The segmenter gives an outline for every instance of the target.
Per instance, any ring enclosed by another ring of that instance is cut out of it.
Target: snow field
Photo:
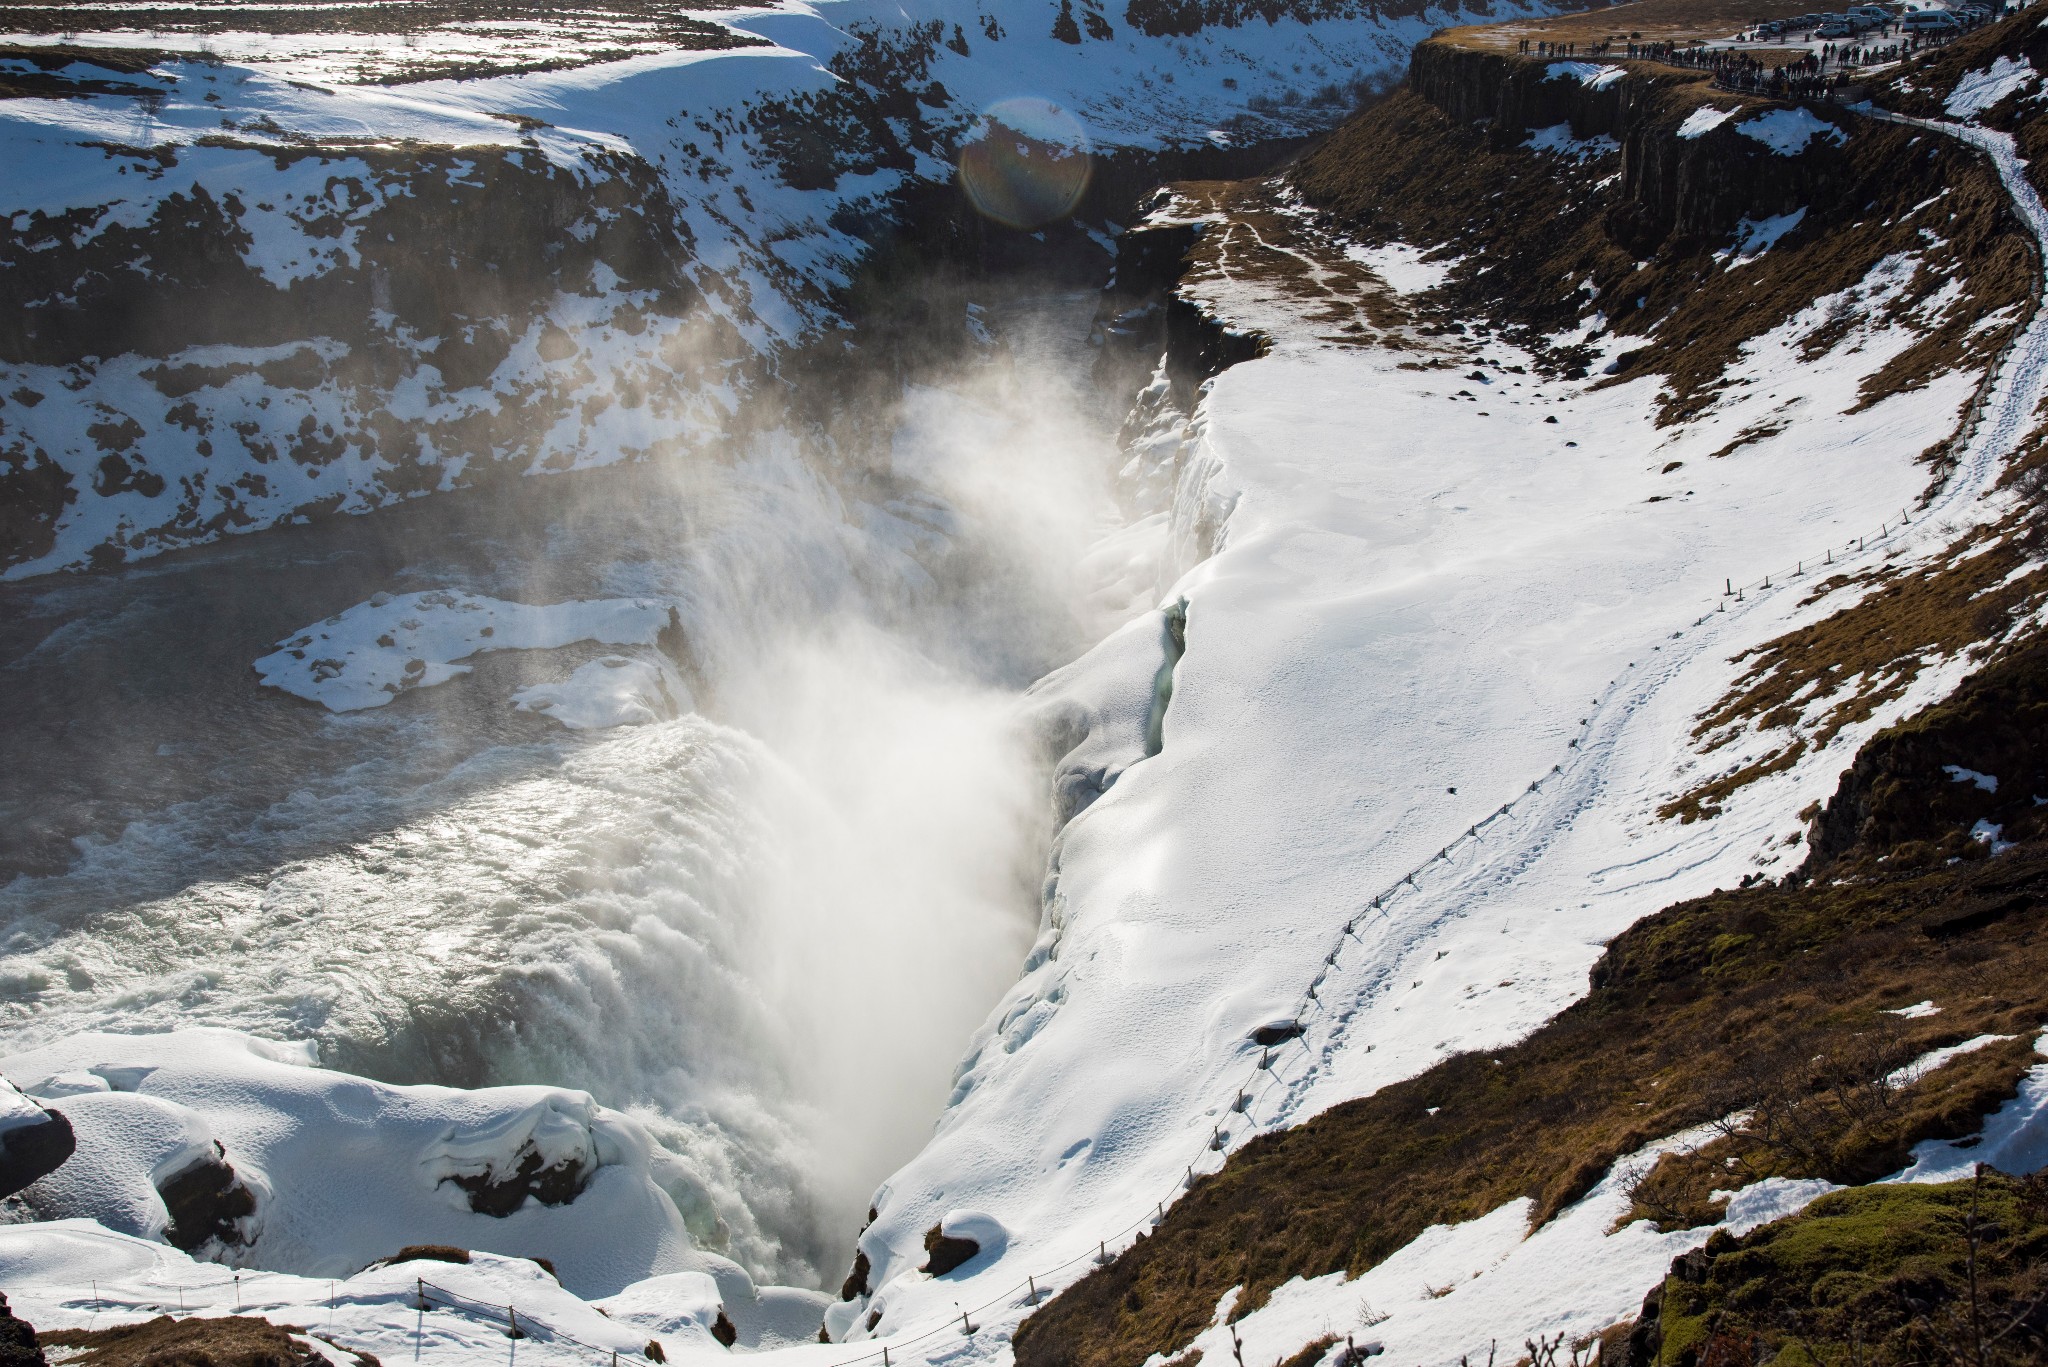
[[[1952,118],[1969,119],[1995,106],[2012,94],[2026,90],[2038,82],[2038,75],[2027,61],[2001,55],[1987,67],[1964,74],[1945,103],[1944,109]]]
[[[578,667],[561,683],[532,685],[516,691],[511,700],[515,709],[543,714],[572,730],[598,730],[623,725],[636,725],[671,719],[692,707],[689,690],[675,669],[665,661],[640,660],[607,655]]]

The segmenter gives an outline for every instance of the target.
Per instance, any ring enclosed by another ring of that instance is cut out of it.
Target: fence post
[[[418,1304],[418,1309],[422,1312],[428,1308],[427,1300],[424,1294],[424,1285],[423,1278],[416,1278],[416,1292]]]

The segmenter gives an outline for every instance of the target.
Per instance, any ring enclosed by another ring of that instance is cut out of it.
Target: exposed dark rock
[[[76,1142],[70,1122],[59,1111],[45,1110],[45,1119],[21,1125],[0,1133],[0,1197],[12,1195],[61,1166],[75,1152]]]
[[[850,1273],[843,1283],[840,1292],[840,1300],[850,1301],[870,1293],[869,1276],[871,1269],[870,1261],[865,1252],[857,1249],[856,1254]]]
[[[711,1328],[712,1337],[728,1348],[733,1346],[738,1336],[736,1327],[721,1307]]]
[[[518,1164],[510,1175],[501,1177],[492,1172],[446,1178],[467,1193],[472,1211],[502,1219],[520,1209],[530,1196],[551,1207],[568,1204],[582,1191],[590,1172],[580,1158],[568,1158],[544,1167],[541,1155],[530,1146],[521,1153]]]
[[[15,1315],[9,1307],[4,1294],[0,1294],[0,1367],[45,1367],[46,1359],[33,1327]]]
[[[924,1236],[924,1246],[928,1255],[927,1261],[921,1270],[933,1276],[942,1276],[956,1269],[981,1253],[981,1246],[974,1240],[944,1235],[941,1225],[935,1224]]]
[[[2007,839],[2018,838],[2035,825],[2036,796],[2048,796],[2048,645],[2021,651],[1975,676],[1945,702],[1881,733],[1863,748],[1810,830],[1811,870],[1858,845],[1886,851],[1915,842],[1937,842],[1982,820],[2005,828]],[[1958,929],[1983,925],[2026,904],[2022,902],[1993,912],[1988,906],[1957,907],[1940,918]],[[1996,788],[1986,789],[1972,774],[1996,780]]]
[[[223,1147],[216,1141],[213,1152],[163,1178],[156,1188],[171,1218],[163,1234],[167,1242],[189,1253],[215,1241],[225,1246],[240,1246],[247,1243],[239,1222],[256,1210],[256,1199],[227,1160]]]
[[[649,1360],[658,1364],[666,1362],[665,1352],[658,1340],[650,1339],[643,1349],[644,1356]]]
[[[1098,309],[1097,328],[1104,344],[1097,365],[1097,378],[1104,384],[1132,390],[1142,383],[1143,375],[1163,354],[1175,404],[1185,411],[1192,410],[1201,383],[1235,364],[1266,354],[1271,344],[1263,335],[1235,330],[1209,315],[1179,293],[1176,288],[1202,230],[1200,223],[1133,227],[1117,237],[1113,281]]]
[[[1848,177],[1846,156],[1832,138],[1816,136],[1799,155],[1785,156],[1735,131],[1734,121],[1703,136],[1681,139],[1672,136],[1678,116],[1664,96],[1668,88],[1697,79],[1686,73],[1630,69],[1624,77],[1595,89],[1572,79],[1550,79],[1550,64],[1477,49],[1440,39],[1417,45],[1408,78],[1415,93],[1461,124],[1486,124],[1488,138],[1499,145],[1517,144],[1537,129],[1567,124],[1574,138],[1610,137],[1622,146],[1622,196],[1607,218],[1610,237],[1644,256],[1673,233],[1683,239],[1718,240],[1744,219],[1759,220],[1823,201],[1829,188]],[[1831,122],[1838,117],[1823,107],[1816,116]]]
[[[1287,1041],[1298,1038],[1304,1034],[1304,1028],[1297,1020],[1263,1026],[1254,1031],[1251,1036],[1252,1041],[1260,1046],[1269,1048]]]

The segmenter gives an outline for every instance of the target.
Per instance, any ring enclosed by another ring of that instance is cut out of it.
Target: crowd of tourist
[[[1823,43],[1796,61],[1774,65],[1733,46],[1709,46],[1697,40],[1688,43],[1629,41],[1616,37],[1587,43],[1524,39],[1517,44],[1519,53],[1547,58],[1601,58],[1618,56],[1713,72],[1715,83],[1727,89],[1782,98],[1828,98],[1848,83],[1846,75],[1854,69],[1893,62],[1945,40],[1942,36],[1902,31],[1893,37],[1891,24],[1877,30],[1882,42]],[[1979,3],[1956,12],[1960,28],[1975,27],[1985,16],[2001,13]],[[1745,33],[1737,37],[1736,43],[1779,41],[1762,33]],[[1796,44],[1800,39],[1788,32],[1783,38]],[[1810,44],[1817,35],[1808,33],[1805,41]]]

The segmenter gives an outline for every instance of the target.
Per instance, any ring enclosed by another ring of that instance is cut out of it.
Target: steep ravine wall
[[[0,68],[31,64],[34,81],[0,90],[0,137],[33,172],[9,184],[0,334],[0,576],[117,565],[242,531],[523,475],[703,451],[756,422],[837,420],[877,373],[892,385],[930,353],[969,338],[964,282],[991,272],[1043,272],[1070,285],[1100,283],[1106,240],[1146,191],[1168,177],[1249,175],[1345,115],[1356,91],[1391,74],[1428,22],[1411,0],[1365,8],[1343,3],[1134,7],[1121,14],[1015,0],[945,21],[844,1],[797,32],[772,16],[734,22],[783,46],[716,55],[659,53],[579,70],[406,86],[403,99],[287,79],[289,65],[108,49],[51,71],[26,46],[0,51]],[[953,183],[953,160],[984,114],[1020,95],[1061,105],[1093,146],[1092,178],[1078,201],[1019,231],[971,214]]]
[[[138,175],[190,177],[128,222],[98,227],[104,211],[16,214],[0,255],[0,503],[0,568],[53,559],[102,565],[234,531],[599,459],[603,443],[643,453],[686,446],[719,415],[705,400],[743,346],[687,278],[693,243],[658,180],[633,158],[611,157],[572,171],[531,153],[493,149],[325,152],[219,147],[107,152]],[[270,171],[232,189],[208,185],[215,167],[257,161]]]

